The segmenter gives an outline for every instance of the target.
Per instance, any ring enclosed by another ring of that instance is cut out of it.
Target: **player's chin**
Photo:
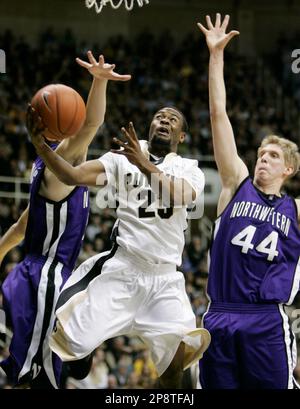
[[[269,181],[269,175],[265,172],[257,172],[254,177],[254,182],[258,184],[259,185],[265,184],[265,183]]]
[[[151,140],[151,143],[154,144],[166,146],[170,146],[171,144],[171,139],[170,135],[156,134],[154,134]]]

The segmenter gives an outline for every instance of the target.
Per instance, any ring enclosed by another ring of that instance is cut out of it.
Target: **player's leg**
[[[131,327],[134,314],[137,307],[135,303],[135,274],[132,268],[115,253],[104,253],[88,260],[79,267],[67,283],[58,300],[56,313],[57,319],[54,331],[50,339],[50,348],[59,355],[64,362],[69,362],[79,377],[89,365],[90,361],[89,356],[101,343],[110,338],[129,332]],[[81,360],[78,365],[71,363]],[[138,302],[142,302],[142,298]]]
[[[3,368],[12,376],[14,384],[27,383],[34,388],[52,389],[58,387],[61,367],[61,362],[50,350],[48,343],[49,334],[53,327],[54,319],[53,309],[58,297],[60,287],[67,273],[62,264],[52,259],[39,258],[28,256],[9,275],[3,286],[4,300],[7,311],[12,321],[13,337],[10,347],[11,355],[3,364]]]
[[[32,375],[30,367],[26,373],[21,373],[30,350],[31,341],[34,329],[34,325],[37,315],[36,289],[38,286],[38,278],[36,275],[34,284],[28,274],[29,265],[27,261],[23,261],[12,270],[2,285],[4,308],[8,321],[12,328],[13,332],[13,336],[9,347],[10,355],[8,358],[1,362],[1,366],[6,373],[9,381],[13,384],[26,383],[30,381]]]
[[[93,352],[81,359],[74,361],[64,362],[63,365],[65,370],[68,375],[69,376],[77,380],[80,380],[85,378],[89,373],[91,369],[94,355],[94,352]]]
[[[172,361],[168,367],[160,377],[159,380],[159,388],[172,389],[178,389],[182,388],[183,370],[184,364],[185,348],[185,344],[181,341],[178,348]]]
[[[241,328],[240,341],[242,352],[240,359],[242,364],[242,389],[290,389],[294,388],[293,371],[295,364],[295,355],[292,350],[293,342],[293,334],[290,327],[287,316],[282,307],[280,306],[280,311],[261,312],[256,314],[247,314]]]
[[[150,348],[152,359],[156,367],[159,377],[159,386],[165,388],[178,388],[182,387],[182,381],[183,371],[200,359],[208,346],[210,341],[210,336],[208,332],[202,328],[196,329],[196,319],[185,291],[185,285],[183,276],[180,272],[172,271],[174,272],[159,274],[142,274],[140,280],[142,285],[146,288],[151,288],[150,294],[148,294],[146,303],[140,307],[136,316],[134,326],[134,332],[140,336]]]
[[[61,359],[50,349],[49,343],[49,339],[54,327],[55,319],[55,313],[54,315],[55,308],[61,289],[65,284],[67,280],[71,275],[71,271],[60,263],[53,261],[50,266],[48,278],[46,294],[37,294],[45,304],[45,307],[43,319],[43,324],[39,348],[36,357],[42,364],[42,370],[32,386],[35,388],[46,389],[49,383],[55,388],[59,388],[61,383],[62,363]]]
[[[48,390],[55,389],[53,385],[51,383],[43,367],[42,367],[39,372],[37,376],[30,381],[30,389],[39,390]]]
[[[205,354],[199,363],[200,373],[200,385],[202,389],[240,389],[239,368],[239,364],[236,349],[236,327],[235,322],[236,318],[234,314],[217,312],[209,312],[205,315],[204,322],[204,327],[211,333],[211,342]]]

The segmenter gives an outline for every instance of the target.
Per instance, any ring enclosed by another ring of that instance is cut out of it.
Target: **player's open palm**
[[[89,62],[81,60],[80,58],[76,58],[77,63],[81,66],[85,68],[96,78],[109,80],[120,81],[127,81],[131,79],[131,75],[122,75],[114,72],[115,64],[111,64],[105,63],[104,56],[100,54],[98,62],[89,50],[87,53],[88,60]]]
[[[230,19],[229,15],[226,15],[222,23],[221,18],[220,13],[216,13],[216,18],[215,25],[213,25],[210,16],[206,15],[206,20],[208,29],[206,28],[200,23],[197,24],[200,29],[206,37],[206,41],[210,52],[216,50],[223,50],[231,39],[235,36],[240,34],[237,30],[233,30],[226,34],[226,30]]]

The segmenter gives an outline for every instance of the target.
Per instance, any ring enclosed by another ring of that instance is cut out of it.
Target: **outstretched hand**
[[[138,139],[132,122],[130,122],[127,131],[124,127],[120,128],[126,141],[124,142],[117,138],[113,138],[114,143],[116,143],[120,148],[120,150],[111,149],[111,152],[122,155],[126,156],[129,161],[130,162],[138,167],[146,160],[146,158],[141,149],[140,144]]]
[[[240,34],[239,31],[233,30],[226,34],[226,30],[229,22],[230,16],[226,15],[222,23],[221,21],[221,17],[220,13],[216,13],[216,18],[215,25],[212,24],[210,16],[206,15],[206,20],[208,29],[204,27],[201,23],[197,23],[198,27],[202,31],[206,38],[207,45],[210,52],[217,50],[223,50],[227,45],[231,39],[235,36]]]
[[[81,66],[87,69],[95,78],[102,79],[118,81],[127,81],[131,79],[131,75],[121,75],[115,72],[114,73],[115,64],[111,64],[105,63],[104,56],[100,54],[98,62],[93,55],[91,51],[87,51],[87,55],[89,62],[84,61],[79,58],[76,58],[76,62]]]
[[[30,139],[34,146],[38,147],[44,144],[44,138],[42,134],[46,129],[43,123],[41,118],[38,113],[32,106],[33,105],[29,104],[28,105],[26,116],[26,126],[29,133]]]

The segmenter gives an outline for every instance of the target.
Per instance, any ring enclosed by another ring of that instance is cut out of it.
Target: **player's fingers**
[[[38,116],[36,121],[36,125],[38,130],[44,130],[45,128],[45,126],[43,122],[41,117],[39,116]]]
[[[27,113],[28,115],[32,116],[36,111],[33,106],[29,103],[28,102]]]
[[[40,135],[44,130],[45,132],[45,127],[40,118],[36,119],[38,120],[35,120],[32,128],[31,131],[33,135]]]
[[[36,119],[39,117],[37,111],[33,108],[31,104],[28,104],[28,106],[26,116],[26,125],[28,129],[32,129],[34,126]]]
[[[92,64],[88,63],[89,62],[84,61],[77,57],[76,60],[77,63],[81,66],[88,69],[92,67]]]
[[[113,139],[114,144],[115,143],[119,146],[125,148],[126,144],[126,143],[115,137]]]
[[[132,121],[131,123],[130,121],[129,126],[129,132],[133,139],[137,141],[138,141],[138,140],[135,129]]]
[[[87,56],[89,61],[92,65],[97,65],[97,62],[93,55],[91,51],[90,50],[87,52]]]
[[[221,28],[224,29],[225,32],[228,25],[230,18],[231,17],[227,14],[226,16],[225,14],[225,17],[222,23]]]
[[[231,32],[227,34],[228,38],[228,42],[229,41],[235,36],[239,35],[240,33],[239,31],[233,30],[231,31],[229,31]]]
[[[208,31],[201,23],[197,23],[197,25],[199,28],[204,34],[208,33]]]
[[[103,66],[105,63],[104,57],[101,53],[101,55],[99,55],[99,57],[98,61],[101,66]]]
[[[212,23],[209,15],[206,15],[206,19],[207,25],[209,29],[213,29],[214,27]]]
[[[216,28],[220,28],[221,24],[221,17],[220,13],[216,13],[216,17],[215,26]]]
[[[121,131],[128,142],[131,142],[132,139],[130,134],[129,133],[124,126],[123,128],[122,126]]]
[[[123,81],[127,81],[131,79],[131,75],[121,75],[117,73],[113,73],[113,78],[116,80]]]
[[[29,118],[31,114],[32,105],[29,103],[28,102],[26,113],[26,118]]]

